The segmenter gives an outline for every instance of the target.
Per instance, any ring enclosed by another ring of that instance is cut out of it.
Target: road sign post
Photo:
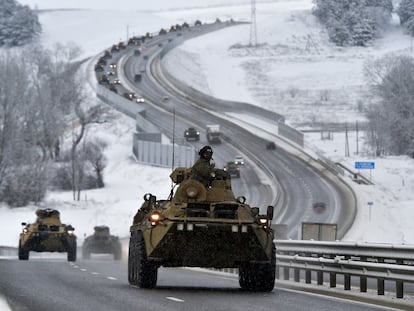
[[[367,204],[369,207],[369,222],[371,222],[371,210],[374,203],[372,201],[368,201],[370,202],[367,202]]]
[[[364,169],[369,169],[370,171],[370,182],[371,180],[372,174],[372,170],[375,169],[375,162],[355,162],[355,169],[359,169],[357,170]]]

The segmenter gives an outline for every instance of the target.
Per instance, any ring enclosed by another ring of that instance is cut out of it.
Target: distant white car
[[[244,165],[244,160],[242,156],[238,155],[237,155],[234,160],[234,162],[238,165]]]
[[[167,96],[163,96],[162,99],[164,101],[168,101],[169,99],[169,97]]]
[[[144,98],[142,98],[138,97],[137,99],[136,97],[136,102],[139,103],[144,103],[145,102]]]

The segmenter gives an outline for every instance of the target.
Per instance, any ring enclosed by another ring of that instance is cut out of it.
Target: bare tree
[[[77,149],[79,145],[84,137],[87,126],[92,124],[103,123],[107,121],[105,117],[106,108],[100,105],[93,106],[84,110],[82,106],[87,100],[81,96],[76,99],[74,109],[75,107],[75,113],[78,119],[79,124],[76,134],[74,129],[71,151],[72,170],[72,174],[73,196],[74,200],[80,200],[80,195],[82,187],[83,169],[82,170],[83,161],[81,162],[78,158],[78,154]]]
[[[79,53],[79,49],[75,46],[68,46],[58,45],[52,50],[47,50],[40,46],[34,45],[22,50],[11,49],[5,52],[0,52],[0,107],[0,200],[15,206],[22,206],[31,201],[38,202],[43,198],[48,184],[49,170],[57,153],[59,153],[61,139],[69,129],[73,129],[73,141],[70,145],[70,157],[72,176],[72,186],[74,194],[74,199],[79,199],[82,179],[85,163],[77,159],[77,148],[84,137],[85,129],[89,124],[103,122],[103,107],[90,105],[82,87],[83,79],[78,73],[79,64],[75,60]],[[97,169],[102,176],[104,165],[98,163]]]
[[[43,195],[40,193],[34,194],[35,188],[26,179],[29,175],[33,176],[44,175],[44,166],[39,159],[36,149],[36,145],[31,136],[26,132],[28,125],[31,121],[28,117],[30,113],[27,109],[33,98],[32,90],[28,76],[28,65],[21,56],[21,52],[17,50],[9,50],[0,54],[0,92],[0,201],[14,203],[11,205],[23,205],[31,200],[35,201]],[[13,198],[18,198],[18,201],[13,202]],[[25,170],[28,174],[19,173]],[[40,188],[44,188],[39,183]]]
[[[96,187],[100,188],[104,188],[103,173],[106,166],[106,159],[102,151],[106,148],[106,143],[100,139],[96,139],[92,142],[90,141],[86,144],[84,152],[85,155],[84,158],[91,166],[96,176]]]
[[[367,63],[365,67],[365,76],[367,77],[374,95],[378,97],[378,104],[372,107],[367,116],[376,132],[375,137],[380,138],[377,142],[384,144],[383,149],[392,154],[401,154],[414,155],[414,130],[412,126],[414,123],[414,58],[407,55],[391,55],[391,54],[377,60]]]

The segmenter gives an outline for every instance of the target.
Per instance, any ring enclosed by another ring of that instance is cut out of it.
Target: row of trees
[[[389,154],[400,155],[405,154],[414,158],[414,58],[408,55],[391,55],[391,54],[367,63],[364,69],[373,93],[378,101],[372,105],[367,112],[367,116],[371,129],[369,136],[370,143],[377,151],[377,153],[386,152]]]
[[[408,33],[412,36],[414,36],[414,1],[410,0],[402,0],[399,5],[398,10],[397,8],[397,13],[399,16],[401,24],[407,29]]]
[[[42,29],[36,13],[31,10],[28,6],[24,6],[13,0],[0,0],[0,46],[6,46],[10,47],[15,46],[21,46],[32,41],[41,33]]]
[[[87,126],[93,123],[105,122],[106,115],[103,107],[92,105],[84,92],[83,81],[77,74],[78,63],[74,62],[80,51],[78,47],[57,45],[52,51],[37,45],[31,45],[21,49],[10,49],[0,52],[0,110],[0,201],[13,206],[22,206],[28,203],[41,201],[50,186],[73,189],[74,199],[79,199],[81,189],[103,185],[102,173],[105,166],[105,160],[102,151],[105,146],[102,142],[88,142],[84,139]]]
[[[378,37],[383,29],[389,22],[393,8],[392,0],[313,0],[315,6],[313,10],[314,14],[319,20],[327,28],[329,37],[331,41],[340,46],[353,45],[364,46],[377,37]]]

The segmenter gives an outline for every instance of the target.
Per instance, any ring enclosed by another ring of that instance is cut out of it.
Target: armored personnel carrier
[[[70,225],[66,225],[61,223],[59,211],[52,209],[37,209],[36,212],[37,217],[36,222],[29,224],[23,222],[22,225],[24,227],[19,239],[18,256],[19,260],[29,260],[29,251],[42,252],[67,252],[67,261],[76,261],[77,249],[76,237],[74,234],[74,228]]]
[[[122,246],[120,241],[118,237],[110,234],[110,230],[108,226],[95,226],[93,235],[87,237],[84,242],[82,248],[82,259],[89,259],[91,254],[91,253],[108,254],[113,254],[114,260],[120,260],[122,256]]]
[[[178,187],[174,194],[173,189],[169,198],[165,200],[158,200],[153,194],[145,194],[144,202],[134,217],[130,232],[128,267],[128,275],[129,283],[144,288],[152,288],[156,286],[159,266],[170,267],[239,268],[239,286],[244,290],[268,292],[273,290],[275,279],[276,252],[273,232],[271,228],[271,221],[273,217],[273,206],[268,206],[266,214],[260,214],[258,207],[250,207],[245,201],[245,197],[235,197],[232,190],[230,176],[222,170],[216,169],[208,187],[190,177],[191,168],[176,168],[169,177]]]

